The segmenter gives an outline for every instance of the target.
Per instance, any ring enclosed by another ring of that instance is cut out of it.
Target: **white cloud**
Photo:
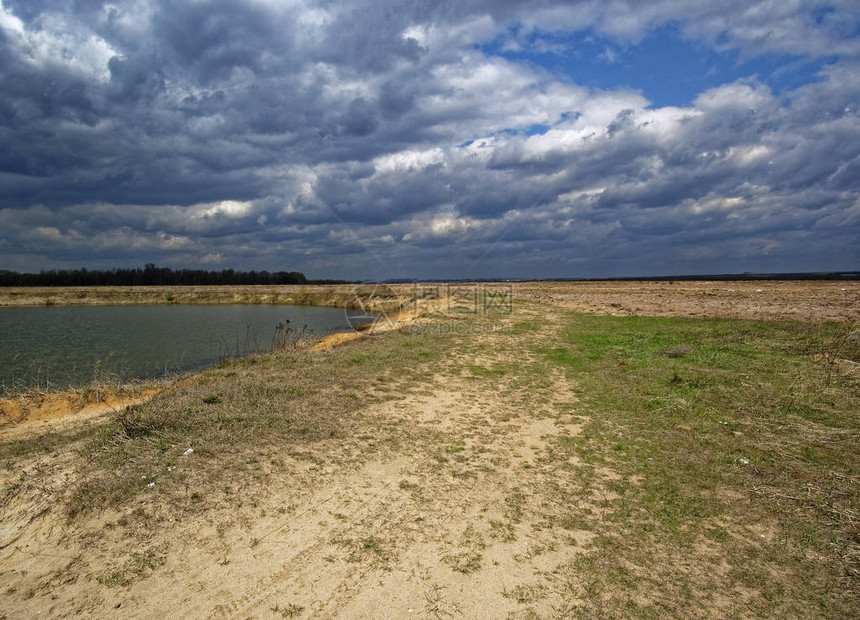
[[[50,68],[51,65],[61,65],[88,79],[103,82],[109,81],[110,76],[108,61],[118,54],[109,43],[79,23],[57,14],[47,14],[39,18],[34,27],[29,27],[0,2],[0,25],[5,35],[16,49],[18,58],[38,69]]]
[[[97,9],[25,15],[0,4],[0,26],[6,34],[0,89],[0,116],[5,152],[0,155],[0,256],[18,266],[26,254],[54,267],[58,261],[114,264],[169,260],[259,268],[317,266],[331,271],[312,275],[359,277],[374,262],[347,226],[370,244],[396,275],[455,275],[466,268],[511,275],[582,275],[565,269],[618,270],[669,269],[672,261],[692,261],[690,270],[731,263],[736,253],[757,257],[758,265],[822,267],[856,257],[860,168],[860,86],[856,36],[845,25],[858,14],[852,3],[838,3],[816,23],[803,3],[685,1],[546,3],[436,3],[421,11],[391,11],[387,4],[353,0],[337,3],[250,1],[233,5],[117,1]],[[495,40],[509,49],[557,51],[551,34],[586,28],[615,37],[627,49],[653,29],[671,23],[699,42],[753,54],[765,52],[840,56],[809,84],[781,93],[752,78],[709,88],[684,107],[660,107],[624,85],[602,91],[535,65],[486,55],[477,44]],[[528,136],[535,124],[548,129]]]

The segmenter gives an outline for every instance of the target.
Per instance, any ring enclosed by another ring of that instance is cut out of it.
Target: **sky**
[[[0,269],[25,270],[143,266],[294,270],[316,279],[605,277],[721,273],[860,270],[860,2],[780,0],[586,0],[573,2],[488,0],[344,0],[0,0]]]

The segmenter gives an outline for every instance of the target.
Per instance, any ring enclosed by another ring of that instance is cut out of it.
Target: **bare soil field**
[[[69,425],[41,426],[0,437],[0,618],[183,617],[230,618],[663,618],[856,617],[860,611],[860,373],[860,335],[855,326],[858,289],[855,283],[543,283],[514,285],[514,312],[462,313],[442,304],[396,329],[305,349],[225,362],[133,406],[90,415]]]
[[[860,319],[860,283],[852,281],[645,281],[601,281],[597,282],[536,282],[483,284],[475,286],[510,287],[515,301],[533,301],[579,312],[615,315],[715,317],[779,320],[820,321],[824,320],[853,321]],[[304,304],[342,307],[349,302],[355,285],[342,285],[115,287],[18,287],[0,288],[0,306],[178,304]],[[417,289],[437,287],[443,295],[446,289],[445,285],[395,284],[389,287],[400,295],[403,302],[408,303]]]
[[[710,317],[740,318],[762,320],[835,321],[857,321],[860,317],[860,283],[852,281],[694,281],[606,282],[534,282],[513,284],[515,298],[555,305],[572,311],[623,316],[636,315],[649,316]]]

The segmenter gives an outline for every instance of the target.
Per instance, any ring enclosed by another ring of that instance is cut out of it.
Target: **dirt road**
[[[255,459],[263,486],[248,490],[242,501],[177,518],[176,512],[153,525],[144,515],[160,509],[145,495],[123,511],[104,510],[94,519],[67,526],[51,507],[62,497],[75,468],[73,451],[32,462],[17,476],[5,474],[7,485],[30,475],[40,483],[5,507],[0,564],[1,600],[6,617],[171,617],[179,610],[187,617],[261,618],[278,617],[503,617],[523,608],[517,588],[557,564],[594,534],[566,530],[527,510],[535,489],[552,470],[569,467],[567,460],[549,465],[541,462],[549,437],[577,434],[585,419],[575,414],[573,387],[559,372],[529,401],[516,381],[476,382],[461,360],[453,358],[404,393],[362,410],[369,432],[381,425],[399,430],[394,449],[371,438],[356,438],[356,445],[316,446],[299,454],[282,454],[276,446],[264,446]],[[483,337],[487,353],[467,360],[474,373],[498,363],[527,363],[527,352],[516,354],[492,335]],[[546,591],[530,608],[545,613],[564,603],[563,597]],[[286,460],[288,475],[269,476],[269,460]],[[345,456],[367,448],[367,440],[379,450],[356,458]],[[196,456],[192,453],[176,460],[179,469]],[[162,483],[154,476],[154,490]],[[600,497],[582,499],[600,503]]]

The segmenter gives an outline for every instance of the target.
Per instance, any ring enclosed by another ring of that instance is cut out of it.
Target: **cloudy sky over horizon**
[[[825,2],[726,0],[577,1],[573,2],[479,0],[454,2],[223,0],[1,0],[0,22],[0,268],[28,271],[54,268],[159,265],[181,267],[297,270],[317,278],[589,277],[763,271],[859,270],[860,261],[860,5],[854,0]]]

